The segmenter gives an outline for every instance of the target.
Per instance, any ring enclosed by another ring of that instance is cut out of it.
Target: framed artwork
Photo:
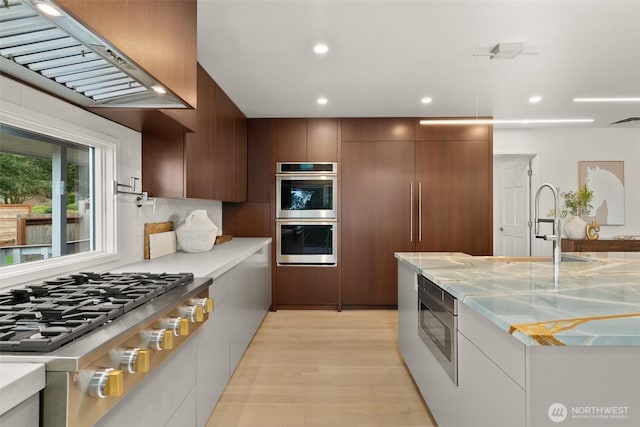
[[[582,188],[586,183],[593,194],[591,215],[583,217],[587,222],[594,221],[601,225],[624,225],[624,161],[579,161],[579,188]]]

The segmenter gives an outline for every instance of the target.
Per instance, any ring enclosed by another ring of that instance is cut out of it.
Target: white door
[[[527,256],[531,255],[530,242],[531,237],[530,226],[530,210],[531,190],[530,186],[531,156],[507,156],[503,157],[497,156],[494,161],[494,256]]]

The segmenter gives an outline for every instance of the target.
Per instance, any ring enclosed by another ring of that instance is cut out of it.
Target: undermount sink
[[[517,257],[505,256],[489,256],[485,257],[476,257],[492,262],[498,262],[511,263],[518,262],[552,262],[552,257],[534,256],[521,256]],[[561,262],[584,262],[587,260],[580,259],[575,257],[563,255],[561,258]]]

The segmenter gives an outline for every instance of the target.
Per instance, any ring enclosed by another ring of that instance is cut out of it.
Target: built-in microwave
[[[278,265],[337,265],[337,222],[321,220],[277,220],[276,225],[276,261]]]
[[[445,291],[422,275],[418,275],[418,334],[431,353],[454,383],[458,386],[457,345],[457,298]]]
[[[337,162],[320,162],[314,163],[290,162],[288,163],[277,163],[276,184],[276,218],[280,219],[297,218],[310,218],[335,219],[337,215]]]

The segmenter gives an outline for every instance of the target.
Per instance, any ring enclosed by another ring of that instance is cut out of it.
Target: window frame
[[[95,270],[97,265],[118,261],[120,258],[117,252],[117,224],[116,199],[113,193],[113,183],[116,176],[118,139],[71,122],[53,117],[9,103],[2,102],[0,113],[0,122],[7,125],[94,148],[94,194],[95,200],[92,207],[94,209],[95,251],[86,252],[7,266],[0,268],[0,289],[13,287],[61,275],[84,270]]]

